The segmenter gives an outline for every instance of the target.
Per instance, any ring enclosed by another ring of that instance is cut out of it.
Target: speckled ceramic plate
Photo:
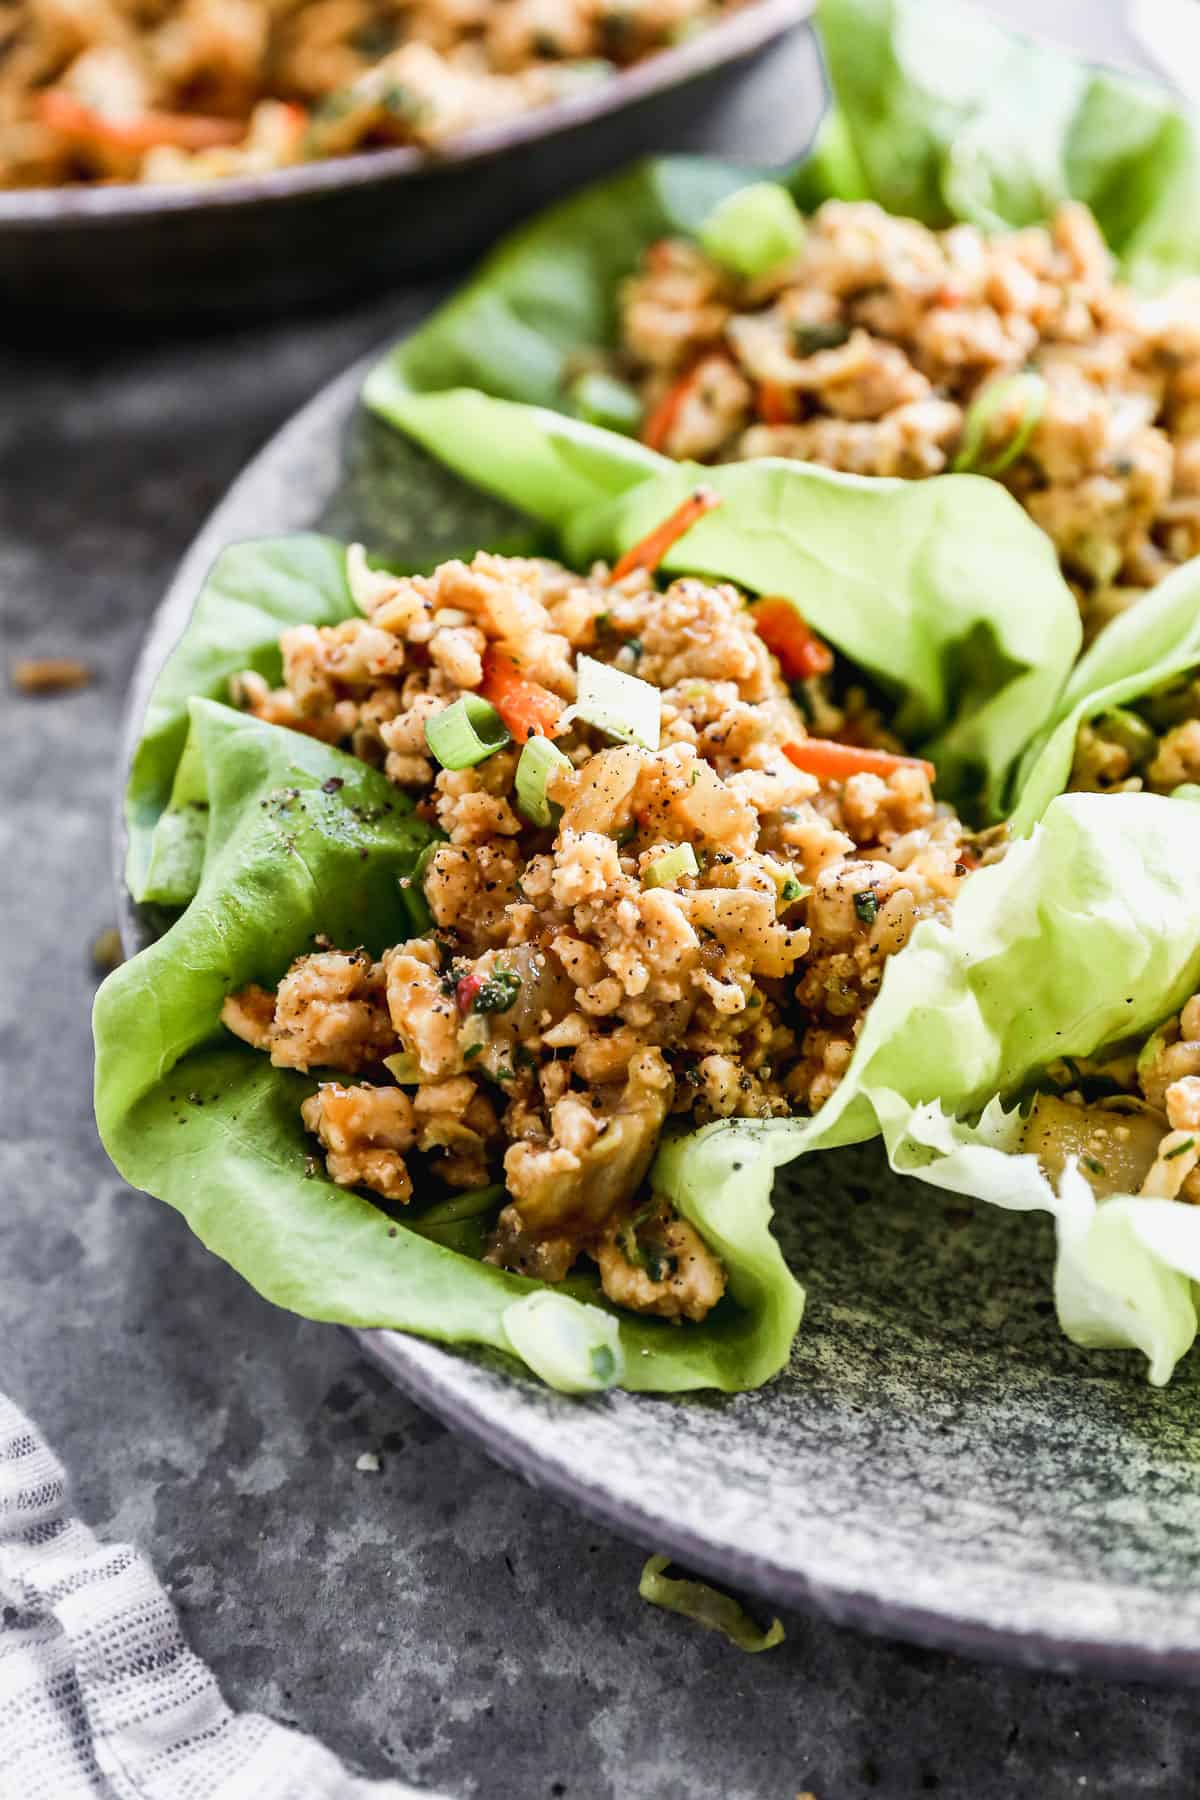
[[[827,1154],[800,1165],[778,1196],[778,1232],[808,1295],[808,1310],[788,1371],[765,1390],[737,1397],[566,1399],[546,1390],[498,1356],[460,1353],[388,1332],[357,1333],[362,1346],[406,1391],[523,1475],[646,1545],[729,1582],[881,1632],[1037,1664],[1200,1680],[1200,1362],[1193,1356],[1165,1392],[1145,1385],[1140,1358],[1077,1351],[1058,1334],[1050,1292],[1051,1232],[1038,1218],[963,1206],[917,1184],[897,1182],[873,1147]],[[317,525],[402,555],[408,529],[463,548],[463,491],[355,405],[362,370],[352,370],[309,405],[250,466],[195,543],[153,626],[130,696],[129,743],[135,739],[150,683],[186,621],[193,598],[216,551],[232,539]],[[125,898],[123,928],[130,948],[155,928]],[[474,498],[470,514],[481,532],[500,525],[493,509]]]

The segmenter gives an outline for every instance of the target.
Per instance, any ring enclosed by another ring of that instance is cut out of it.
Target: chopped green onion
[[[789,906],[810,894],[812,890],[811,886],[802,883],[789,867],[771,858],[766,859],[770,873],[776,884],[777,890],[777,905],[784,907]]]
[[[1165,1024],[1155,1030],[1143,1045],[1136,1062],[1136,1071],[1140,1084],[1144,1086],[1146,1077],[1157,1060],[1160,1053],[1165,1046],[1167,1025]]]
[[[464,694],[450,706],[428,718],[425,724],[425,737],[429,750],[444,769],[458,771],[476,765],[502,748],[510,741],[510,735],[496,709],[478,695]]]
[[[659,749],[661,725],[661,697],[659,691],[649,683],[582,655],[577,660],[577,701],[561,715],[560,724],[564,726],[574,719],[580,719],[612,737],[652,751]]]
[[[516,1002],[522,983],[522,976],[515,970],[496,962],[490,975],[483,980],[470,999],[469,1010],[475,1014],[486,1015],[502,1013],[511,1009]]]
[[[790,332],[792,347],[798,356],[806,358],[824,350],[837,348],[846,343],[850,336],[850,327],[840,321],[793,325]]]
[[[859,920],[866,924],[873,924],[877,917],[879,909],[878,897],[873,889],[868,888],[855,894],[853,898],[854,910]]]
[[[1194,1137],[1188,1137],[1163,1155],[1163,1161],[1172,1160],[1190,1151],[1194,1148],[1195,1141]]]
[[[642,876],[643,886],[651,888],[668,886],[685,877],[694,877],[700,872],[694,849],[689,842],[676,847],[649,864]]]
[[[637,433],[642,421],[643,403],[632,387],[611,374],[593,370],[582,374],[569,386],[568,395],[576,416],[593,425],[630,435]]]
[[[1012,464],[1024,451],[1042,416],[1046,398],[1046,382],[1036,371],[1027,370],[989,381],[973,400],[966,414],[960,448],[953,464],[954,472],[975,472],[987,476],[996,476]],[[986,462],[979,461],[987,438],[989,428],[996,413],[1015,395],[1023,396],[1023,410],[1013,435],[999,453]]]
[[[1123,749],[1135,765],[1146,762],[1153,756],[1158,744],[1157,734],[1135,711],[1121,707],[1114,707],[1097,720],[1095,729],[1100,736]]]
[[[649,1603],[687,1618],[707,1629],[718,1631],[736,1647],[747,1653],[756,1654],[773,1648],[785,1640],[785,1631],[777,1617],[765,1632],[758,1629],[738,1601],[708,1584],[693,1580],[668,1578],[664,1572],[670,1564],[668,1556],[654,1555],[645,1562],[639,1584],[639,1596]]]
[[[701,226],[697,238],[708,257],[745,279],[762,275],[797,256],[805,240],[805,221],[787,191],[775,182],[758,182],[742,188],[718,204]]]
[[[502,1184],[495,1184],[465,1191],[453,1195],[448,1199],[429,1206],[420,1215],[416,1222],[421,1227],[437,1226],[458,1223],[466,1219],[482,1216],[499,1208],[505,1200],[506,1191]]]
[[[502,1316],[503,1330],[516,1354],[548,1385],[566,1393],[600,1392],[618,1383],[625,1369],[618,1322],[611,1314],[545,1288],[528,1295],[506,1308]]]
[[[419,1085],[422,1078],[419,1060],[414,1054],[407,1052],[399,1052],[383,1059],[384,1064],[396,1083],[401,1086]]]
[[[439,839],[425,846],[421,852],[409,877],[401,879],[401,894],[413,928],[417,935],[425,935],[433,930],[435,922],[424,892],[424,881],[430,862],[443,840]]]
[[[522,815],[535,826],[547,827],[554,822],[555,808],[546,793],[547,780],[555,768],[571,768],[570,759],[547,737],[532,736],[526,741],[516,768],[515,783],[517,806]]]

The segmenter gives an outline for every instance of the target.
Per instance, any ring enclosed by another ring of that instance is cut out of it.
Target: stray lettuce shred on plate
[[[682,1616],[705,1628],[722,1634],[737,1648],[749,1654],[757,1654],[775,1648],[785,1640],[785,1630],[777,1616],[765,1630],[758,1627],[735,1598],[708,1584],[694,1579],[668,1576],[665,1571],[670,1567],[671,1558],[657,1553],[646,1559],[639,1582],[639,1595],[647,1603]]]

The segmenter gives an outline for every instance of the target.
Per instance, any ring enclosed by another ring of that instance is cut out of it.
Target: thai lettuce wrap
[[[816,14],[835,100],[811,157],[776,180],[695,159],[669,159],[636,168],[552,210],[505,241],[466,287],[382,362],[367,382],[368,403],[470,479],[493,485],[495,444],[540,434],[564,504],[574,511],[654,472],[653,453],[710,464],[772,456],[801,459],[860,475],[917,479],[970,469],[1004,483],[1053,541],[1091,634],[1200,549],[1200,289],[1200,153],[1195,122],[1155,89],[1027,41],[948,0],[822,0]],[[626,435],[602,455],[543,418],[520,425],[498,400],[543,408]],[[534,483],[530,510],[547,518],[547,500]]]
[[[1069,820],[1069,859],[1058,862],[1055,916],[1038,922],[1039,955],[1057,960],[1070,935],[1088,951],[1059,965],[1064,983],[1052,1041],[1043,1040],[1031,1080],[999,1084],[983,1105],[978,1092],[967,1107],[934,1098],[919,1106],[893,1089],[869,1094],[894,1168],[941,1188],[1017,1210],[1046,1210],[1056,1221],[1055,1299],[1060,1323],[1069,1337],[1083,1346],[1141,1350],[1153,1382],[1163,1384],[1196,1335],[1195,1282],[1200,1278],[1200,919],[1195,898],[1200,869],[1200,809],[1193,798],[1126,792],[1108,796],[1078,793],[1057,799],[1031,837],[1008,852],[1004,875],[1045,857],[1050,836]]]
[[[320,538],[241,546],[224,554],[156,690],[130,780],[131,879],[178,915],[165,935],[108,979],[96,1001],[97,1113],[105,1143],[125,1176],[177,1206],[206,1241],[268,1297],[308,1315],[505,1349],[563,1388],[753,1387],[785,1361],[803,1299],[769,1232],[773,1170],[806,1148],[868,1139],[880,1129],[868,1082],[918,1101],[943,1092],[955,1108],[1023,1078],[1042,1046],[1002,1027],[999,992],[972,1039],[956,985],[976,951],[949,931],[972,888],[1005,877],[1002,838],[970,815],[975,793],[1004,785],[1074,657],[1078,617],[1044,540],[998,488],[971,480],[875,489],[816,471],[760,468],[674,501],[675,471],[648,521],[644,488],[573,523],[563,537],[599,560],[585,567],[484,553],[421,576],[399,576]],[[838,564],[788,534],[799,481],[852,508]],[[984,543],[995,590],[969,574]],[[872,652],[862,613],[874,607],[879,646]]]

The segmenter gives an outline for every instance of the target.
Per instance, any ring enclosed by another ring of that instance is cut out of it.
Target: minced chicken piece
[[[1168,795],[1182,787],[1200,784],[1200,675],[1172,682],[1158,691],[1082,724],[1077,735],[1070,784],[1071,790],[1100,792],[1145,791]]]
[[[1154,300],[1143,300],[1113,279],[1112,261],[1088,208],[1073,202],[1060,207],[1051,225],[987,236],[969,224],[937,232],[868,203],[829,201],[813,214],[800,254],[767,277],[741,281],[683,239],[656,242],[620,291],[621,339],[614,366],[634,382],[644,405],[643,439],[672,457],[719,462],[765,456],[791,457],[862,475],[920,479],[957,466],[975,403],[988,410],[969,466],[1002,480],[1054,542],[1091,634],[1179,564],[1200,552],[1200,283],[1186,282]],[[1001,387],[999,379],[1027,371],[1037,374],[1036,420],[1029,382]]]
[[[226,1001],[225,1024],[282,1066],[318,1072],[322,1083],[303,1108],[334,1180],[406,1202],[416,1167],[456,1189],[502,1180],[507,1192],[487,1253],[497,1264],[553,1282],[590,1256],[611,1299],[670,1319],[700,1319],[722,1296],[725,1272],[692,1228],[659,1199],[637,1212],[663,1126],[784,1115],[819,1107],[841,1079],[884,968],[922,918],[945,916],[973,860],[958,819],[932,796],[929,766],[896,752],[866,698],[838,672],[804,683],[802,712],[741,593],[730,585],[683,577],[660,591],[641,569],[615,583],[602,567],[583,578],[543,561],[482,554],[412,578],[371,571],[354,551],[347,564],[361,619],[286,634],[283,689],[242,676],[236,694],[255,715],[327,737],[379,766],[414,797],[418,814],[442,834],[420,877],[433,928],[371,956],[324,947],[296,961],[273,994],[251,986]],[[531,705],[565,757],[545,781],[554,823],[531,825],[516,791],[519,741],[462,770],[438,767],[424,729],[465,692],[491,699],[513,731]],[[637,678],[659,696],[659,748],[613,742],[583,721],[560,722],[578,693],[580,655]],[[833,782],[805,769],[806,716],[823,734],[884,751],[880,766]]]

